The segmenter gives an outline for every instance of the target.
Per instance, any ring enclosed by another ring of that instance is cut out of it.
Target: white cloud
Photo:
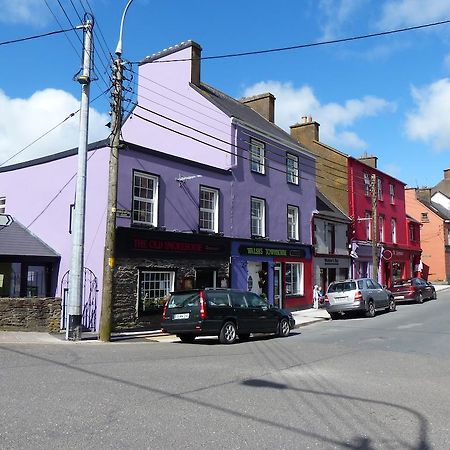
[[[0,22],[7,23],[18,24],[43,25],[47,23],[50,16],[50,11],[46,8],[45,3],[41,0],[0,0]]]
[[[450,14],[450,2],[447,0],[389,0],[383,5],[382,16],[379,22],[380,29],[390,29],[401,26],[417,25],[435,21],[447,19]]]
[[[367,148],[366,142],[354,131],[348,129],[363,117],[375,116],[386,111],[391,111],[395,110],[395,105],[383,99],[371,96],[366,96],[361,99],[354,99],[348,100],[343,104],[334,103],[322,104],[316,97],[311,87],[305,86],[298,88],[293,87],[291,83],[282,83],[274,81],[260,82],[247,88],[243,96],[251,96],[267,92],[271,92],[276,98],[275,112],[277,125],[289,132],[289,126],[299,122],[303,116],[310,116],[321,124],[320,133],[320,141],[346,151],[346,149],[363,150]]]
[[[411,94],[416,105],[416,109],[408,114],[405,127],[407,135],[411,140],[418,140],[427,143],[437,150],[450,150],[450,128],[448,125],[448,119],[450,116],[450,81],[447,77],[424,87],[418,88],[413,86],[411,89]]]
[[[27,99],[15,98],[10,98],[0,89],[0,111],[8,112],[0,115],[0,165],[8,165],[60,152],[78,146],[79,134],[79,113],[70,119],[9,161],[11,157],[59,123],[73,112],[78,111],[81,102],[65,91],[53,89],[47,89],[35,93]],[[89,143],[105,138],[110,131],[104,126],[109,120],[109,116],[100,113],[90,108]]]

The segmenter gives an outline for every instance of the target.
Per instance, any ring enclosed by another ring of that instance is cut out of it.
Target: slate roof
[[[308,154],[308,156],[315,157],[307,149],[303,147],[288,133],[273,123],[269,121],[250,107],[227,95],[213,87],[201,81],[200,87],[191,83],[191,87],[196,90],[214,105],[231,118],[233,117],[264,132],[272,135],[277,138],[287,142],[288,144],[293,145],[298,148],[298,151]]]
[[[420,199],[416,199],[429,209],[440,217],[445,220],[450,220],[450,211],[445,208],[441,205],[432,201],[430,202],[426,200]]]
[[[326,197],[318,190],[316,190],[316,206],[317,214],[321,216],[325,216],[333,218],[337,220],[350,223],[351,219],[345,214]]]
[[[439,182],[435,187],[431,188],[431,194],[433,195],[438,192],[439,192],[447,196],[450,196],[450,179],[445,178]]]
[[[15,220],[11,225],[4,227],[0,227],[0,256],[27,256],[50,257],[60,258],[60,255],[35,235],[27,229],[22,224]]]

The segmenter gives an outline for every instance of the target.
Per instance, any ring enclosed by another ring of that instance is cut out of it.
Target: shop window
[[[264,144],[258,141],[252,139],[250,145],[250,163],[251,171],[256,173],[265,174],[265,148]]]
[[[164,305],[167,294],[174,290],[175,271],[152,271],[142,270],[139,274],[139,312],[148,314],[161,309]]]
[[[205,231],[217,233],[218,232],[219,198],[219,190],[201,186],[200,188],[199,211],[199,227],[201,231]]]
[[[259,237],[265,237],[265,201],[266,200],[252,197],[251,200],[251,235]]]
[[[303,274],[304,272],[303,267],[303,263],[286,263],[286,277],[285,275],[286,293],[288,295],[303,295],[304,290],[303,283],[304,285]]]
[[[299,208],[296,206],[288,205],[287,211],[288,233],[288,239],[297,240],[299,239]]]
[[[133,179],[133,223],[144,225],[157,226],[158,196],[159,177],[139,172],[134,172]]]
[[[46,272],[44,266],[28,266],[27,277],[26,297],[44,297],[46,294]]]
[[[299,160],[298,156],[290,154],[287,154],[286,167],[287,178],[287,182],[290,183],[298,185],[299,183]]]

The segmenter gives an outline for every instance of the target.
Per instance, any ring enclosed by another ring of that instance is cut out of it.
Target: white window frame
[[[148,225],[156,227],[158,223],[158,204],[159,182],[159,177],[141,172],[135,171],[133,174],[133,201],[132,205],[133,207],[132,214],[133,224],[139,224]],[[153,198],[149,198],[142,196],[136,195],[135,192],[137,186],[136,183],[137,179],[142,179],[151,180],[153,183]],[[149,213],[150,217],[150,220],[144,220]],[[142,207],[140,208],[136,208],[136,203],[137,203]],[[145,208],[141,208],[144,206],[145,204]]]
[[[4,196],[0,196],[0,213],[3,214],[6,212],[6,197]]]
[[[395,203],[395,194],[394,185],[392,184],[389,185],[390,193],[390,203],[393,204]]]
[[[286,263],[285,268],[286,271],[285,274],[286,294],[293,296],[304,296],[304,263]]]
[[[382,182],[381,178],[377,177],[377,199],[381,201],[383,200]]]
[[[288,205],[287,210],[287,223],[288,239],[299,240],[299,207],[292,205]]]
[[[379,240],[380,242],[384,242],[385,233],[384,226],[384,216],[380,215],[379,217],[378,224],[378,232]]]
[[[370,196],[370,177],[368,173],[366,172],[364,172],[364,182],[365,196],[368,197]]]
[[[397,222],[395,218],[391,219],[391,235],[392,243],[397,243]]]
[[[372,239],[372,216],[370,212],[366,212],[365,215],[365,221],[364,219],[366,234],[366,239],[369,241],[373,240]]]
[[[286,159],[286,168],[287,182],[293,184],[298,185],[299,183],[299,156],[288,153]]]
[[[172,291],[174,291],[175,281],[175,271],[165,270],[156,270],[144,269],[139,271],[138,289],[138,293],[137,297],[138,299],[137,309],[140,314],[145,314],[146,311],[154,311],[156,307],[163,308],[165,296]],[[153,288],[149,285],[148,289],[144,289],[143,283],[154,284]],[[144,303],[147,301],[155,307],[146,307]],[[152,291],[154,293],[158,292],[163,295],[151,296]],[[162,277],[162,279],[156,279],[156,277]],[[150,279],[153,275],[155,279]],[[159,286],[155,285],[159,282]]]
[[[253,197],[251,197],[251,210],[250,214],[251,222],[251,235],[254,236],[265,237],[266,229],[265,231],[266,211],[266,203],[264,199]],[[255,211],[258,214],[254,214]]]
[[[250,145],[250,165],[251,171],[261,174],[265,174],[266,170],[265,165],[265,146],[262,142],[252,139],[251,138]]]
[[[205,186],[200,186],[199,201],[199,227],[200,231],[204,231],[218,233],[219,223],[219,189],[210,188]],[[204,193],[213,194],[212,208],[202,206],[202,194]],[[204,226],[206,221],[205,222],[202,223],[202,214],[211,217],[207,222],[211,223],[213,227],[208,227]]]

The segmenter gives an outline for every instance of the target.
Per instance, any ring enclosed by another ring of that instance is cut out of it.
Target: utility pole
[[[122,16],[118,44],[115,52],[117,57],[114,61],[113,68],[112,120],[111,121],[109,179],[105,245],[104,254],[104,268],[101,313],[99,336],[100,340],[105,342],[110,341],[112,325],[112,304],[115,261],[116,223],[117,194],[118,176],[118,163],[122,122],[122,103],[123,81],[123,63],[121,58],[122,52],[122,38],[123,26],[126,13],[133,0],[128,0]]]
[[[371,193],[372,215],[372,234],[372,278],[378,282],[378,250],[377,246],[378,236],[377,207],[377,179],[375,174],[371,174]]]
[[[72,253],[71,266],[69,274],[69,284],[68,315],[66,325],[66,340],[80,340],[82,329],[82,316],[84,261],[85,220],[86,192],[87,154],[89,109],[90,80],[92,45],[93,20],[87,20],[83,25],[84,31],[83,64],[82,73],[75,78],[82,86],[80,113],[79,140],[78,151],[78,161],[75,205],[72,228],[73,232],[72,243]]]

